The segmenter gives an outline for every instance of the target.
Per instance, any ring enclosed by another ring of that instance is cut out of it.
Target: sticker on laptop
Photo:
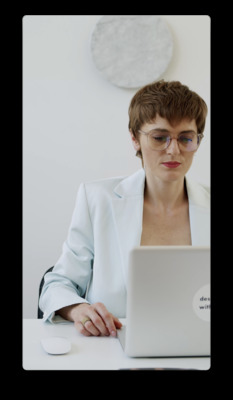
[[[200,288],[196,293],[193,298],[193,308],[197,316],[201,319],[205,321],[210,322],[210,310],[211,306],[210,295],[210,284],[207,284]]]

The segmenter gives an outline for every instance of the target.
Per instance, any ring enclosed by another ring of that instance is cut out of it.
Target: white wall
[[[88,15],[76,16],[25,16],[22,21],[23,25],[23,220],[23,314],[25,318],[35,318],[37,310],[38,290],[40,279],[45,270],[54,264],[60,256],[62,245],[66,237],[79,184],[84,181],[132,173],[142,166],[140,160],[135,157],[128,133],[128,109],[129,103],[136,90],[117,88],[102,78],[93,64],[89,50],[90,36],[96,21],[102,16]],[[170,65],[161,78],[168,80],[179,80],[201,95],[209,107],[210,103],[210,18],[206,16],[167,16],[162,16],[171,30],[174,40],[174,54]],[[210,124],[208,115],[204,139],[195,158],[189,175],[199,182],[210,184]]]

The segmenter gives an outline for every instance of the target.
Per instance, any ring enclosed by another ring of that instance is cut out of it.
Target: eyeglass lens
[[[186,133],[184,134],[180,134],[177,139],[178,145],[179,143],[179,148],[185,151],[192,151],[196,150],[199,144],[199,138],[197,134],[195,133]],[[168,147],[172,139],[169,135],[163,134],[156,132],[151,131],[148,136],[149,144],[152,149],[158,150],[162,150]]]

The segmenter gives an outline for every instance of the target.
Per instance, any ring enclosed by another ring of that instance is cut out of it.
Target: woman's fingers
[[[101,333],[93,323],[91,320],[89,320],[83,324],[86,331],[90,333],[91,335],[95,336],[99,336]]]
[[[108,330],[109,334],[113,336],[116,336],[116,327],[114,322],[114,318],[113,316],[107,309],[104,305],[103,303],[95,303],[94,305],[95,309],[101,317],[105,325]]]
[[[116,329],[121,327],[122,325],[119,320],[110,313],[104,305],[103,303],[96,303],[92,305],[86,304],[82,304],[78,305],[75,311],[75,316],[74,320],[77,330],[82,334],[86,336],[91,336],[89,335],[97,336],[101,335],[110,336],[108,335],[116,336]]]
[[[90,315],[91,320],[92,324],[96,327],[100,334],[107,336],[109,335],[109,333],[104,320],[101,317],[101,316],[98,311],[95,307],[95,305],[91,306],[94,307],[93,310]],[[85,325],[87,325],[86,323]]]
[[[85,336],[89,336],[93,335],[88,331],[85,328],[83,324],[79,321],[75,321],[74,324],[75,326],[78,331],[79,332],[83,335]]]
[[[122,326],[122,324],[117,317],[113,316],[114,323],[117,329],[120,329]]]

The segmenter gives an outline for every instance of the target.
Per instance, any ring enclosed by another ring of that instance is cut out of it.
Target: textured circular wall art
[[[120,16],[102,16],[95,26],[91,38],[91,52],[94,63],[103,76],[116,86],[128,88],[137,88],[160,78],[168,66],[172,58],[173,46],[172,36],[166,24],[162,18],[157,16],[147,16],[141,15],[137,16],[124,15]]]

